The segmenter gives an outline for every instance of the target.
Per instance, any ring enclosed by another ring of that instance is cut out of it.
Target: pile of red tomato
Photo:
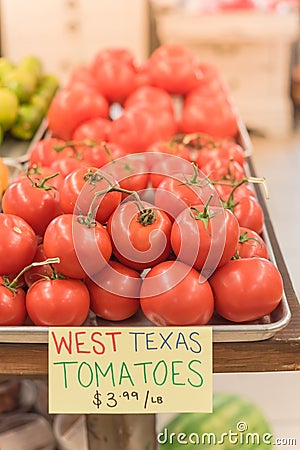
[[[235,139],[238,132],[237,117],[216,68],[201,63],[187,48],[177,45],[163,45],[154,51],[146,62],[138,64],[128,49],[105,49],[99,52],[89,66],[80,67],[73,71],[68,84],[55,95],[47,115],[50,136],[32,145],[27,170],[12,182],[3,195],[0,221],[0,325],[21,325],[29,323],[45,326],[82,325],[91,311],[103,319],[117,321],[128,319],[141,311],[149,321],[157,325],[201,325],[213,322],[215,314],[231,322],[246,322],[258,319],[272,312],[281,300],[283,288],[281,277],[276,267],[269,259],[268,251],[262,236],[264,217],[250,182],[254,180],[245,173],[245,153]]]

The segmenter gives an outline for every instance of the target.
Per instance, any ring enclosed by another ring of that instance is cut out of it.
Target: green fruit
[[[167,424],[165,426],[158,435],[159,449],[162,450],[194,450],[195,448],[208,449],[220,449],[224,450],[249,449],[272,450],[272,434],[268,423],[262,412],[257,406],[241,396],[224,393],[216,393],[213,399],[213,413],[193,413],[179,414]],[[181,441],[183,440],[187,442],[183,444]]]
[[[12,136],[18,139],[24,140],[28,140],[32,139],[40,124],[42,120],[43,116],[40,108],[30,104],[22,104],[19,108],[17,117],[16,121],[12,127],[11,126],[10,132]]]
[[[4,131],[8,130],[13,124],[17,118],[19,103],[17,96],[13,92],[8,89],[4,88],[0,88],[0,124],[3,130]]]
[[[0,57],[0,84],[2,81],[8,74],[10,72],[14,69],[14,66],[11,61],[4,57]]]
[[[38,57],[29,55],[23,58],[19,61],[18,68],[24,69],[28,71],[34,75],[35,76],[37,80],[40,80],[42,76],[43,69],[41,60]]]
[[[2,126],[0,124],[0,146],[2,144],[4,137],[4,131]]]
[[[42,96],[43,95],[34,94],[30,99],[30,104],[35,106],[40,109],[42,114],[45,115],[47,111],[49,104],[48,99]]]
[[[3,83],[4,86],[9,89],[16,94],[20,102],[20,103],[24,103],[28,101],[35,90],[37,85],[37,80],[36,75],[32,73],[25,69],[17,68],[12,71],[8,73],[8,75],[4,78]]]

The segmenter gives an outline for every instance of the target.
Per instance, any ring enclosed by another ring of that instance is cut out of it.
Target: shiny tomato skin
[[[26,297],[26,307],[30,318],[35,325],[42,326],[79,326],[83,324],[88,315],[90,304],[90,298],[88,290],[84,283],[80,280],[66,279],[41,279],[32,285],[27,292]]]
[[[254,190],[248,185],[246,183],[241,185],[234,190],[233,197],[233,202],[236,203],[242,199],[244,197],[250,196],[256,198]],[[230,183],[228,184],[224,184],[221,180],[220,184],[216,183],[215,182],[214,187],[220,197],[224,202],[228,200],[231,193],[233,189],[233,187]]]
[[[68,214],[64,214],[54,219],[48,226],[45,232],[44,239],[44,251],[47,257],[59,257],[61,262],[55,265],[56,270],[66,276],[72,278],[80,279],[85,277],[87,272],[95,273],[103,268],[110,257],[112,252],[111,240],[106,230],[100,223],[96,222],[94,226],[90,228],[78,221],[78,217]],[[85,262],[84,268],[81,262],[83,258]],[[77,239],[73,238],[76,233]]]
[[[91,70],[93,74],[99,65],[100,67],[104,62],[109,61],[121,61],[122,63],[131,67],[134,67],[135,59],[134,55],[131,50],[125,47],[114,46],[112,47],[106,47],[100,50],[95,56],[93,60],[91,66]]]
[[[239,242],[237,248],[237,252],[238,256],[242,258],[259,257],[269,259],[268,249],[266,244],[261,236],[254,231],[248,228],[240,227],[240,235]]]
[[[18,216],[10,214],[0,213],[0,235],[6,237],[1,239],[0,250],[0,275],[18,274],[23,268],[32,262],[37,248],[37,238],[32,228],[25,220]]]
[[[138,272],[116,261],[109,261],[108,266],[103,269],[100,273],[96,275],[95,281],[88,278],[85,282],[90,293],[91,301],[91,310],[98,316],[104,319],[112,321],[119,321],[127,319],[135,314],[139,308],[139,296],[142,280]],[[120,279],[113,280],[112,270],[116,271],[121,275]]]
[[[147,318],[156,325],[161,326],[180,326],[203,325],[209,322],[212,316],[214,308],[214,298],[208,280],[199,284],[199,273],[194,269],[178,261],[166,261],[157,265],[150,270],[142,283],[140,300],[141,308]],[[155,288],[161,288],[161,292],[153,295],[152,287],[147,285],[147,281],[155,276]],[[178,283],[178,272],[185,271],[187,274]],[[173,263],[177,269],[172,272]]]
[[[18,287],[17,292],[15,292],[9,289],[4,285],[4,281],[2,277],[0,277],[0,326],[19,326],[23,325],[26,319],[27,315],[25,304],[25,291]]]
[[[237,248],[239,237],[239,225],[237,220],[233,214],[228,210],[220,209],[219,213],[209,219],[207,224],[202,220],[197,220],[195,210],[187,208],[179,214],[173,224],[171,234],[171,243],[173,251],[181,261],[192,266],[198,270],[202,269],[208,256],[209,252],[212,247],[212,239],[214,239],[214,247],[218,252],[216,265],[219,267],[227,263],[235,254]],[[201,213],[204,209],[204,205],[196,205],[195,208]],[[194,250],[198,246],[198,250],[196,256]],[[216,213],[216,207],[213,212]]]
[[[283,291],[283,284],[281,276],[278,270],[271,261],[261,258],[254,257],[250,258],[232,260],[220,268],[210,277],[209,282],[212,288],[214,295],[216,312],[224,318],[233,322],[244,322],[256,320],[272,312],[278,305],[282,297]]]
[[[39,187],[39,183],[36,185],[26,178],[23,178],[16,182],[11,184],[4,194],[2,201],[2,208],[4,213],[16,215],[23,218],[33,229],[37,235],[42,236],[51,220],[61,214],[62,210],[59,201],[59,194],[54,188],[44,189],[43,187]],[[46,182],[45,186],[49,186]]]
[[[48,126],[54,137],[57,137],[66,140],[70,140],[76,128],[82,123],[89,119],[96,117],[101,117],[108,118],[109,112],[109,105],[106,99],[102,95],[91,90],[79,87],[68,88],[70,89],[65,88],[57,92],[51,103],[47,113]]]
[[[171,227],[172,223],[166,213],[143,201],[145,211],[154,211],[156,218],[154,222],[148,225],[144,225],[138,221],[140,214],[138,211],[136,203],[131,200],[120,205],[110,217],[107,224],[107,230],[111,237],[113,245],[113,252],[118,261],[136,270],[145,269],[165,260],[169,255],[171,250],[170,239]]]
[[[264,223],[264,214],[261,206],[255,198],[251,196],[241,198],[233,209],[233,212],[237,219],[241,227],[249,228],[259,234],[262,232]]]

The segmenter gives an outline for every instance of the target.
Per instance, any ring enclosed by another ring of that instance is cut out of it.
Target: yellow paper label
[[[139,327],[99,328],[91,327],[69,328],[61,327],[49,328],[49,413],[154,413],[177,412],[212,412],[212,327],[200,327]]]

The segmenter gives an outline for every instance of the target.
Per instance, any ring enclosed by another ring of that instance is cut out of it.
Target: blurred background
[[[33,54],[42,58],[46,70],[57,74],[62,84],[66,81],[71,70],[82,63],[88,63],[100,48],[111,46],[127,47],[142,61],[160,44],[177,42],[190,47],[202,61],[215,64],[221,71],[243,120],[250,134],[253,147],[253,158],[258,176],[266,176],[271,196],[268,205],[277,236],[297,292],[300,293],[299,261],[300,241],[298,234],[300,219],[300,176],[300,12],[299,2],[294,0],[102,0],[0,0],[1,55],[17,61],[27,54]],[[291,373],[220,375],[215,376],[215,389],[241,392],[260,403],[272,420],[280,437],[297,437],[298,443],[296,448],[300,448],[299,372]]]

